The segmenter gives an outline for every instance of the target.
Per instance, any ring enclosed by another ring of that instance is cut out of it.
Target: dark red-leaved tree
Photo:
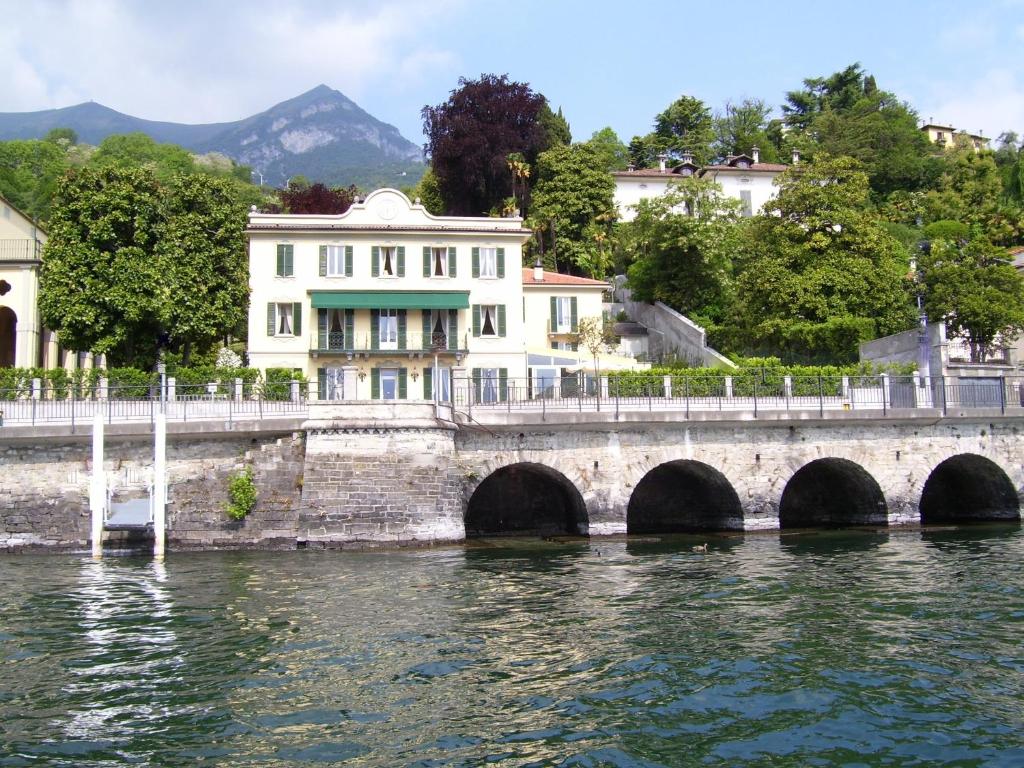
[[[446,103],[422,109],[424,132],[428,140],[425,145],[448,215],[480,215],[500,206],[512,193],[512,176],[508,163],[508,155],[519,152],[531,166],[540,152],[547,148],[547,132],[538,118],[547,101],[542,95],[534,93],[527,84],[510,81],[506,75],[483,74],[478,81],[459,78],[459,88],[452,91]]]
[[[307,187],[295,187],[281,190],[279,194],[284,212],[292,214],[340,214],[346,212],[354,201],[357,194],[356,186],[345,188],[329,188],[321,183],[316,183]]]

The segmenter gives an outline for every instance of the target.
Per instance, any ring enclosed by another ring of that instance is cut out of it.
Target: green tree
[[[444,202],[436,176],[433,172],[432,168],[428,167],[415,187],[411,189],[408,196],[414,200],[419,199],[430,214],[443,216],[445,208]]]
[[[49,216],[51,202],[59,180],[69,167],[66,148],[55,142],[40,140],[15,140],[0,143],[0,193],[30,217],[45,223]]]
[[[768,133],[771,109],[764,101],[756,99],[745,99],[737,105],[727,102],[723,112],[716,115],[713,121],[715,137],[713,148],[715,154],[721,158],[731,155],[749,154],[754,146],[759,148],[762,162],[779,162],[778,150]]]
[[[531,204],[530,223],[538,231],[555,231],[554,251],[561,262],[594,277],[604,277],[610,261],[610,254],[603,244],[613,218],[614,182],[610,174],[601,168],[597,151],[587,143],[567,146],[557,146],[539,155],[537,163],[537,177]]]
[[[235,199],[230,181],[198,175],[173,177],[162,185],[152,170],[112,166],[69,173],[59,184],[41,270],[39,307],[44,323],[58,332],[65,347],[107,354],[109,364],[148,368],[155,362],[161,340],[167,340],[171,350],[187,356],[195,348],[205,348],[236,328],[245,317],[247,302],[247,272],[244,237],[245,207]]]
[[[963,338],[969,343],[972,362],[983,362],[996,341],[1011,343],[1024,329],[1024,281],[1008,260],[1004,250],[993,246],[984,237],[978,236],[964,245],[949,239],[936,239],[919,261],[924,289],[924,307],[930,318],[944,320],[951,335]]]
[[[738,202],[723,195],[719,185],[701,178],[689,177],[674,181],[665,195],[641,201],[637,207],[637,216],[632,222],[622,225],[626,251],[632,262],[627,272],[628,283],[636,299],[649,302],[662,301],[677,310],[706,324],[720,322],[726,313],[732,291],[732,272],[731,259],[737,243],[740,206]]]
[[[690,152],[698,165],[707,164],[713,157],[712,145],[715,138],[710,110],[700,99],[683,95],[655,117],[653,132],[643,137],[634,137],[629,148],[631,160],[636,167],[653,167],[657,162],[658,155],[665,154],[677,159],[683,152]]]
[[[629,151],[611,127],[606,127],[593,133],[590,139],[586,143],[597,153],[599,167],[607,172],[622,171],[626,169],[629,163]]]
[[[804,132],[808,131],[815,118],[826,111],[843,113],[851,109],[869,90],[873,93],[877,88],[872,77],[869,89],[865,72],[858,61],[840,71],[826,77],[807,78],[803,82],[803,88],[786,93],[786,102],[782,107],[786,124],[791,128]]]
[[[751,222],[740,250],[736,308],[733,320],[736,345],[753,352],[770,348],[796,356],[845,362],[857,359],[856,342],[905,330],[916,322],[907,289],[908,253],[886,230],[870,206],[868,179],[854,159],[820,157],[813,163],[792,167],[778,178],[779,192]]]
[[[968,146],[959,146],[945,152],[944,169],[936,188],[927,192],[921,201],[925,221],[954,220],[969,224],[984,233],[991,242],[1008,245],[1014,243],[1019,235],[1019,222],[1014,219],[1020,212],[1005,204],[1002,178],[993,153],[989,151],[978,152]]]
[[[146,167],[152,170],[158,179],[165,180],[175,173],[194,173],[196,169],[192,156],[188,151],[177,145],[158,143],[144,133],[138,133],[110,135],[101,142],[91,160],[90,164],[99,167]]]
[[[546,137],[545,144],[546,149],[559,145],[568,145],[572,143],[571,129],[563,114],[560,106],[557,112],[553,112],[546,100],[538,115],[538,121],[543,129]]]

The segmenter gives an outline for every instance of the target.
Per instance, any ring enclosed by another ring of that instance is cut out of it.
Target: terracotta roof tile
[[[582,287],[611,287],[607,282],[554,272],[544,271],[544,281],[535,281],[533,273],[533,268],[523,268],[523,286],[565,285],[574,285]]]
[[[781,172],[786,170],[790,167],[784,164],[770,163],[753,163],[749,167],[745,168],[723,164],[706,166],[701,169],[701,173],[709,171],[725,171],[748,172]]]

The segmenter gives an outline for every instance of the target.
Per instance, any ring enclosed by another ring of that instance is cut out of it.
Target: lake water
[[[710,537],[708,554],[691,552],[692,537],[659,542],[526,542],[390,552],[213,553],[170,556],[162,566],[145,559],[11,556],[0,560],[0,765],[106,766],[139,765],[295,766],[347,763],[362,766],[1024,766],[1024,532],[1016,525],[952,529]]]

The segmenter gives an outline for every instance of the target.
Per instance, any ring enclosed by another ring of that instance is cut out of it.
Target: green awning
[[[311,291],[312,308],[345,309],[469,309],[469,291],[433,291],[429,292],[368,290],[369,291]]]

